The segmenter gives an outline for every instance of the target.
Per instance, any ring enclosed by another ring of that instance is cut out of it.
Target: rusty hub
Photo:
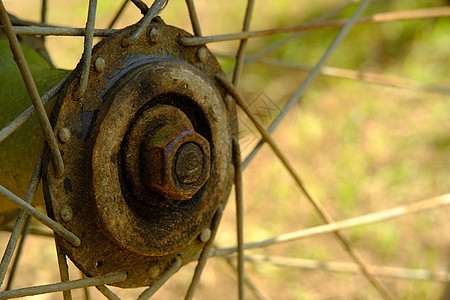
[[[84,273],[94,276],[116,271],[128,272],[127,280],[120,283],[121,288],[150,285],[159,277],[152,270],[164,271],[176,256],[180,256],[184,264],[196,259],[208,239],[199,237],[203,232],[208,232],[215,212],[220,204],[225,204],[232,183],[231,139],[236,133],[235,106],[224,101],[225,92],[214,82],[214,74],[222,70],[214,57],[204,46],[201,60],[197,53],[200,48],[180,46],[177,41],[180,37],[191,36],[182,30],[158,22],[150,25],[145,35],[128,47],[123,47],[121,42],[133,32],[133,27],[125,29],[116,35],[104,40],[94,48],[88,88],[83,98],[76,100],[72,97],[79,81],[80,67],[76,68],[57,104],[52,118],[55,132],[68,132],[68,138],[59,140],[66,170],[63,178],[55,178],[51,162],[46,169],[44,190],[49,214],[82,239],[82,246],[74,247],[62,239],[58,239],[61,248]],[[71,211],[71,217],[67,218],[67,211]]]

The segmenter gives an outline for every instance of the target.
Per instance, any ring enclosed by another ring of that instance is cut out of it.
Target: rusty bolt
[[[209,177],[210,165],[210,150],[208,141],[200,135],[191,129],[187,128],[178,129],[168,125],[160,128],[151,136],[144,141],[141,152],[141,162],[143,166],[142,178],[145,185],[150,188],[168,196],[172,199],[181,200],[188,200],[205,184]]]

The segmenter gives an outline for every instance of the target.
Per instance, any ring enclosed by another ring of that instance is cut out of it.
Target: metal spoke
[[[275,51],[282,47],[284,45],[291,40],[300,36],[306,32],[296,32],[287,36],[276,42],[270,44],[270,45],[259,52],[245,59],[244,66],[246,67],[254,62],[255,62]],[[335,8],[327,12],[315,20],[317,22],[326,20],[336,15],[351,5],[355,4],[356,2],[360,2],[360,0],[352,0],[348,2],[343,4],[342,4]]]
[[[42,103],[36,86],[16,35],[15,34],[10,21],[9,17],[3,4],[2,0],[0,2],[0,19],[2,23],[9,41],[12,53],[19,69],[31,100],[35,109],[47,143],[50,149],[52,156],[55,169],[55,175],[58,177],[62,176],[64,171],[64,166],[57,142],[44,107]]]
[[[31,35],[60,36],[86,36],[86,28],[59,27],[47,26],[48,27],[41,26],[43,27],[18,26],[13,26],[14,32],[18,35]],[[93,35],[96,37],[107,37],[119,31],[121,29],[94,29]],[[2,27],[0,27],[0,32],[4,33],[5,29]]]
[[[42,0],[41,9],[41,23],[45,24],[47,19],[47,0]],[[41,36],[41,40],[45,43],[45,36]]]
[[[114,26],[116,22],[123,12],[126,6],[129,2],[131,0],[124,0],[123,3],[119,9],[116,14],[113,18],[108,26],[108,29],[110,29]]]
[[[120,298],[114,293],[104,285],[100,285],[95,287],[108,299],[111,300],[120,300]]]
[[[244,229],[243,186],[242,179],[241,156],[239,142],[237,137],[234,137],[232,141],[233,162],[235,169],[235,177],[236,219],[237,238],[238,252],[237,270],[238,272],[238,291],[239,299],[244,299],[244,286],[245,280],[244,257]]]
[[[310,31],[327,28],[337,28],[345,26],[348,20],[333,20],[319,23],[315,23],[272,29],[255,31],[241,32],[219,35],[199,37],[186,37],[179,39],[183,46],[195,46],[209,43],[244,39],[262,37],[279,34]],[[375,14],[369,17],[358,20],[354,23],[358,25],[365,24],[371,24],[398,21],[418,19],[437,18],[450,16],[450,7],[435,7],[437,8],[422,9],[409,11],[393,12],[381,13]]]
[[[365,7],[368,3],[365,1],[360,4],[358,8],[333,40],[323,55],[315,66],[311,71],[308,76],[301,84],[297,90],[284,106],[280,113],[276,117],[270,125],[267,130],[270,135],[277,127],[281,121],[287,113],[298,100],[302,95],[306,89],[314,79],[320,72],[321,68],[325,65],[326,62],[340,44],[348,34],[355,24],[363,10],[359,8]],[[242,164],[243,169],[245,169],[263,145],[265,140],[261,138]]]
[[[408,79],[396,77],[380,75],[380,74],[333,67],[327,66],[323,66],[320,70],[319,74],[326,76],[339,78],[356,80],[367,83],[391,87],[413,90],[442,94],[446,95],[450,94],[450,89],[442,86],[435,86],[427,85]],[[289,69],[294,71],[309,72],[313,69],[311,66],[303,65],[296,65],[288,62],[284,62],[269,60],[261,60],[258,62],[271,66]]]
[[[211,228],[211,237],[206,243],[199,258],[192,280],[185,297],[185,300],[192,299],[204,268],[208,259],[210,255],[210,251],[212,247],[220,222],[223,212],[223,208],[221,203],[216,211],[212,221]]]
[[[188,9],[191,22],[195,37],[196,36],[202,36],[201,30],[195,7],[194,2],[193,0],[186,0],[186,2]]]
[[[36,286],[8,291],[0,292],[0,299],[7,299],[14,298],[37,295],[56,292],[100,285],[113,283],[120,282],[126,279],[127,275],[128,274],[120,272],[122,273],[114,273],[103,276],[94,277],[90,278],[85,278],[71,281],[45,285]]]
[[[273,151],[285,167],[286,169],[294,180],[301,191],[319,214],[323,221],[327,223],[332,223],[334,220],[322,204],[313,198],[309,191],[308,191],[300,178],[287,159],[277,146],[263,127],[256,118],[247,103],[230,82],[222,75],[216,73],[216,77],[227,90],[229,94],[233,96],[237,103],[243,110],[251,120],[265,140],[269,144]],[[385,299],[393,299],[393,297],[379,281],[368,272],[367,265],[361,256],[350,244],[346,237],[345,237],[338,231],[334,231],[335,235],[356,263],[358,263],[365,276]],[[371,0],[366,0],[360,5],[359,9],[364,8],[363,4],[367,4]]]
[[[166,1],[167,0],[155,0],[154,2],[146,14],[142,19],[140,22],[140,24],[136,30],[132,33],[130,37],[126,38],[122,43],[123,46],[128,46],[138,39],[147,27],[151,21],[160,11],[163,7]]]
[[[237,240],[238,248],[238,259],[237,263],[238,281],[238,299],[245,299],[245,273],[244,250],[243,246],[244,244],[244,227],[243,198],[242,173],[241,160],[241,155],[239,143],[237,137],[234,137],[232,142],[233,162],[235,169],[236,217]],[[243,70],[248,40],[244,38],[240,43],[236,56],[236,63],[233,76],[233,84],[238,85]],[[249,30],[254,8],[254,0],[248,0],[247,7],[242,30],[243,32]]]
[[[20,235],[23,231],[26,226],[27,222],[27,215],[21,210],[19,213],[6,248],[0,265],[0,286],[2,285],[7,271],[18,242]],[[42,149],[38,159],[38,160],[25,196],[25,202],[30,204],[36,192],[39,182],[41,178],[42,165],[43,153]]]
[[[16,254],[12,263],[8,278],[8,280],[6,285],[5,290],[10,290],[13,282],[19,261],[23,252],[24,244],[25,240],[27,236],[27,231],[30,225],[31,217],[27,214],[26,217],[25,223],[21,232],[21,237],[19,242],[17,246],[17,249]]]
[[[414,202],[409,204],[403,205],[373,213],[368,214],[332,223],[296,231],[284,234],[271,238],[251,243],[244,244],[244,249],[249,249],[258,248],[297,240],[322,234],[334,232],[338,230],[343,230],[353,228],[359,226],[390,220],[411,214],[446,206],[450,204],[450,194],[443,194],[445,195],[438,196],[428,199]],[[212,255],[227,255],[237,251],[237,247],[216,249]]]
[[[89,293],[89,289],[90,288],[87,287],[83,288],[84,295],[84,299],[86,300],[90,300],[91,298]]]
[[[69,272],[66,255],[63,252],[61,248],[56,239],[55,240],[55,245],[57,256],[58,265],[60,277],[61,282],[67,282],[70,280],[69,276]],[[63,292],[62,290],[64,300],[72,300],[71,291],[72,290],[64,290]]]
[[[10,200],[18,206],[24,211],[38,220],[43,224],[51,229],[56,233],[60,235],[75,246],[80,246],[81,242],[79,238],[71,232],[69,231],[60,224],[51,219],[23,200],[4,187],[0,185],[0,194],[4,196]]]
[[[432,93],[447,95],[450,94],[450,88],[443,86],[439,86],[429,85],[409,79],[400,77],[381,75],[381,74],[334,67],[328,66],[323,66],[318,73],[321,75],[336,78],[356,80],[365,83],[374,84],[382,86]],[[291,62],[267,59],[258,59],[255,63],[263,64],[268,66],[282,68],[293,71],[310,73],[313,68],[311,65],[295,64]],[[213,54],[217,57],[234,60],[234,56],[231,54],[215,53]]]
[[[41,11],[41,23],[46,23],[47,17],[47,9],[48,11],[47,7],[48,1],[46,0],[42,0]]]
[[[285,257],[279,257],[258,255],[246,255],[245,259],[250,262],[260,263],[264,262],[283,267],[288,267],[314,270],[319,269],[326,271],[359,274],[361,273],[357,264],[345,262],[327,262],[315,260],[295,258]],[[446,271],[433,271],[422,269],[415,269],[395,267],[388,266],[370,265],[370,271],[373,275],[403,279],[442,282],[450,282],[450,274]]]
[[[34,106],[30,106],[15,119],[5,127],[0,130],[0,143],[5,139],[18,128],[22,125],[32,116],[35,111]],[[44,105],[59,93],[66,80],[69,75],[68,75],[53,87],[45,94],[41,98],[42,104]]]
[[[30,227],[28,230],[28,234],[40,236],[45,237],[53,238],[54,236],[53,232],[48,230],[43,230],[42,228]],[[12,226],[5,226],[0,229],[0,231],[11,232],[13,231],[14,227]]]
[[[246,52],[248,41],[247,39],[242,39],[239,46],[236,57],[236,64],[234,70],[233,78],[232,81],[233,83],[237,88],[244,65],[244,63]],[[249,31],[251,19],[253,14],[254,0],[248,0],[248,2],[242,32],[246,32]]]
[[[143,15],[147,14],[147,13],[149,9],[147,5],[141,0],[131,0],[132,3],[136,5],[135,6],[139,9],[140,9],[140,10]]]
[[[257,299],[262,300],[269,300],[270,298],[257,287],[248,276],[245,276],[245,283],[250,289],[254,294]],[[232,271],[236,271],[238,269],[237,268],[233,263],[231,259],[235,257],[226,256],[223,256],[228,266],[234,270]]]
[[[88,80],[91,61],[92,49],[93,45],[94,31],[96,15],[97,4],[97,0],[89,0],[89,4],[87,21],[85,29],[84,49],[81,61],[81,65],[82,67],[79,87],[77,89],[74,94],[74,99],[78,99],[82,97],[87,87]]]
[[[140,294],[140,295],[137,300],[146,300],[150,298],[168,279],[178,271],[181,266],[182,261],[180,257],[178,256],[177,256],[171,266],[153,283],[151,287],[150,287]]]

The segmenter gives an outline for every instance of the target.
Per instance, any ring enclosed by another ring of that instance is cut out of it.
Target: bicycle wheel
[[[444,3],[422,4],[357,1],[335,5],[321,3],[307,4],[285,1],[268,6],[253,1],[221,3],[178,3],[170,2],[166,10],[159,12],[165,1],[155,1],[150,9],[140,1],[131,1],[147,16],[135,25],[119,31],[93,30],[93,16],[98,15],[96,28],[107,27],[115,9],[119,9],[119,29],[139,21],[139,11],[130,3],[100,6],[96,14],[94,1],[90,1],[87,26],[85,15],[66,21],[59,3],[49,4],[47,24],[66,24],[84,29],[76,30],[23,22],[27,27],[14,27],[19,34],[33,35],[71,34],[87,36],[84,51],[78,38],[67,39],[79,49],[69,61],[67,52],[60,47],[62,37],[46,37],[47,50],[56,66],[76,70],[66,77],[68,72],[54,69],[32,49],[23,49],[41,94],[61,80],[44,100],[57,96],[50,129],[44,130],[49,149],[44,156],[44,188],[49,219],[18,200],[3,185],[19,196],[24,194],[38,157],[43,137],[35,137],[39,124],[31,120],[6,139],[17,126],[15,122],[2,130],[3,164],[2,193],[57,232],[57,250],[50,239],[31,236],[10,268],[9,264],[21,229],[25,224],[25,214],[20,214],[2,262],[2,279],[9,274],[0,298],[41,293],[52,299],[51,291],[70,290],[75,298],[84,296],[76,288],[96,286],[107,298],[149,297],[165,284],[153,297],[162,299],[188,297],[203,299],[245,297],[263,299],[440,298],[448,280],[448,187],[448,74],[446,41],[449,10]],[[6,126],[26,105],[24,101],[12,111],[3,110]],[[6,8],[20,19],[31,19],[26,7],[23,13],[5,1]],[[33,249],[41,249],[43,260],[52,262],[53,267],[35,264]],[[233,179],[237,201],[229,201],[220,221],[221,206],[225,206]],[[65,262],[66,254],[88,277],[82,279],[70,261],[70,277]],[[26,199],[30,199],[41,172],[35,172]],[[15,214],[2,198],[2,217]],[[29,233],[49,235],[35,224],[30,227]],[[73,3],[70,11],[86,10],[87,4]],[[103,38],[91,53],[93,34]],[[225,72],[233,73],[229,82],[215,60],[216,56]],[[103,284],[125,287],[150,286],[131,291]],[[89,288],[83,294],[99,297],[97,289]],[[124,192],[124,199],[111,204],[111,199]],[[391,218],[432,210],[387,222]],[[30,156],[21,152],[25,146],[32,148]],[[80,52],[84,52],[82,62],[75,68]],[[42,283],[63,282],[43,288]],[[172,162],[156,166],[156,160]],[[187,34],[192,23],[194,37]]]

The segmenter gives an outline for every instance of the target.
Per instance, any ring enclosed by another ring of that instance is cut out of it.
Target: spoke
[[[309,191],[308,191],[297,173],[284,155],[273,141],[262,125],[259,122],[245,100],[237,91],[231,83],[222,75],[216,73],[216,77],[227,90],[229,94],[233,96],[237,103],[243,110],[251,120],[265,140],[270,146],[274,152],[296,183],[298,187],[319,214],[323,221],[327,223],[332,223],[334,220],[322,204],[313,198]],[[368,272],[367,265],[361,256],[350,244],[346,237],[338,231],[334,231],[335,235],[353,259],[360,267],[366,277],[385,299],[394,299],[382,284]],[[362,2],[368,4],[369,0]],[[361,4],[359,8],[363,7]]]
[[[267,130],[270,135],[277,127],[287,113],[303,94],[306,89],[320,72],[325,63],[348,34],[355,24],[359,15],[363,12],[359,8],[363,7],[363,5],[367,5],[366,0],[359,5],[359,7],[333,40],[323,55],[315,66],[311,71],[308,76],[301,84],[297,90],[284,106],[280,113],[276,117],[270,125]],[[264,139],[262,137],[244,161],[242,165],[243,169],[245,169],[260,149],[264,143]]]
[[[55,245],[59,270],[60,278],[61,282],[67,282],[70,280],[69,275],[69,271],[67,263],[66,255],[63,252],[56,239],[55,240]],[[62,290],[64,300],[72,300],[71,291],[72,290],[64,290],[63,292]]]
[[[200,25],[195,7],[194,2],[193,0],[186,0],[186,2],[188,9],[191,22],[195,37],[196,36],[202,36]]]
[[[252,282],[248,276],[245,276],[245,283],[253,292],[257,299],[262,300],[269,300],[270,298],[264,293]],[[235,265],[233,263],[231,259],[235,257],[226,256],[223,256],[228,266],[234,270],[232,271],[236,271],[237,269]]]
[[[19,242],[17,246],[17,249],[15,257],[12,263],[8,278],[7,284],[6,285],[5,290],[10,290],[13,282],[19,261],[23,252],[24,243],[27,235],[27,231],[30,225],[31,216],[27,215],[26,216],[25,224],[23,227],[21,234],[22,235]]]
[[[10,200],[18,206],[24,211],[38,220],[43,224],[51,229],[56,233],[60,235],[75,246],[80,246],[81,242],[79,238],[71,232],[69,231],[60,224],[51,219],[23,200],[4,187],[0,185],[0,194],[4,196]]]
[[[109,284],[124,281],[128,274],[120,272],[122,273],[114,273],[103,276],[94,277],[90,278],[85,278],[71,281],[45,285],[36,286],[8,291],[0,292],[0,299],[7,299],[14,298],[37,295],[62,291],[82,288],[106,284]]]
[[[21,210],[19,213],[6,248],[0,265],[0,287],[3,282],[8,268],[17,245],[20,235],[23,231],[27,224],[27,215]],[[39,182],[41,178],[42,165],[43,153],[42,149],[39,157],[29,185],[25,197],[25,202],[30,204],[36,192]]]
[[[206,243],[203,249],[197,264],[192,280],[185,297],[185,300],[192,299],[204,268],[208,259],[210,255],[210,251],[213,245],[214,240],[220,223],[221,217],[222,219],[223,209],[222,204],[220,204],[216,212],[212,221],[211,228],[211,235],[210,239]]]
[[[2,23],[9,41],[12,53],[19,69],[36,112],[46,140],[51,152],[55,169],[55,175],[58,177],[62,177],[64,170],[64,166],[60,152],[51,126],[46,112],[41,100],[40,96],[23,53],[16,35],[15,34],[2,0],[0,2],[0,19]]]
[[[357,274],[361,274],[359,267],[355,263],[339,262],[326,262],[314,260],[295,258],[280,257],[257,255],[246,255],[245,258],[247,261],[259,263],[264,262],[279,266],[314,270],[317,269],[334,272],[340,272]],[[370,265],[370,271],[373,275],[403,279],[431,281],[438,282],[450,282],[450,274],[446,271],[433,271],[422,269],[415,269],[395,267],[388,266]]]
[[[100,285],[95,287],[108,299],[111,300],[120,300],[120,298],[114,293],[104,285]]]
[[[368,83],[391,87],[413,90],[449,95],[450,93],[450,89],[442,86],[435,86],[427,85],[408,79],[396,77],[380,75],[380,74],[373,73],[333,67],[327,66],[323,66],[320,71],[320,74],[326,76],[339,78],[356,80]],[[313,69],[311,66],[303,65],[295,65],[291,63],[269,60],[260,60],[261,63],[276,67],[284,68],[296,71],[309,72]]]
[[[45,24],[47,19],[47,0],[42,0],[41,9],[41,23]],[[45,43],[45,36],[41,36],[41,40]]]
[[[247,39],[243,39],[240,43],[237,53],[236,58],[236,64],[234,70],[233,78],[232,81],[233,83],[237,88],[244,65],[244,63],[246,52],[248,41]],[[242,32],[248,32],[250,27],[250,24],[253,13],[254,4],[254,0],[248,0],[248,2]]]
[[[147,5],[141,0],[131,0],[132,3],[136,5],[135,6],[139,9],[140,9],[141,13],[144,15],[146,15],[149,9]]]
[[[28,35],[59,36],[86,36],[86,29],[84,28],[60,27],[46,26],[39,27],[21,26],[13,26],[15,34],[20,35]],[[94,29],[94,37],[107,37],[119,31],[121,29]],[[0,27],[0,32],[4,33],[5,31],[4,27]]]
[[[236,223],[237,234],[238,254],[237,268],[238,276],[238,299],[243,300],[245,297],[245,273],[244,250],[243,246],[244,244],[244,234],[243,230],[244,226],[243,201],[242,171],[241,162],[241,153],[238,139],[235,137],[232,142],[233,159],[233,163],[235,167],[235,175]],[[243,70],[248,40],[244,38],[240,43],[236,56],[236,63],[233,76],[233,84],[238,85]],[[254,0],[248,0],[242,31],[245,32],[249,30],[254,8]]]
[[[182,262],[181,257],[177,256],[171,266],[153,283],[152,286],[147,289],[143,292],[142,292],[138,298],[138,300],[146,300],[150,298],[166,281],[180,269]]]
[[[40,236],[45,237],[53,238],[54,236],[53,232],[48,230],[44,230],[40,228],[32,227],[28,229],[28,234]],[[12,232],[14,227],[10,226],[7,226],[0,228],[1,231]]]
[[[141,13],[145,16],[148,13],[149,9],[147,5],[141,0],[131,0],[136,7],[140,9]],[[161,7],[157,11],[155,16],[159,14],[164,10],[168,3],[168,0],[165,0]]]
[[[123,12],[126,6],[130,0],[124,0],[123,3],[112,20],[111,21],[109,25],[108,24],[108,29],[114,28],[113,27]]]
[[[381,85],[382,86],[426,92],[441,94],[446,95],[450,94],[450,89],[443,86],[435,86],[426,84],[409,79],[400,77],[382,75],[380,74],[363,71],[359,71],[328,66],[323,66],[319,72],[320,75],[337,78],[357,80],[365,83]],[[266,59],[259,59],[254,62],[266,65],[287,69],[292,71],[305,72],[310,72],[314,68],[308,65],[296,64],[289,62]],[[227,59],[234,60],[234,56],[230,54],[219,53],[215,52],[215,56]]]
[[[90,288],[87,287],[83,288],[84,295],[84,299],[86,300],[90,300],[91,298],[89,293],[89,289]]]
[[[165,3],[167,3],[166,0],[155,0],[154,2],[146,14],[142,19],[139,26],[131,35],[131,36],[125,39],[122,44],[125,47],[130,45],[140,37],[151,21],[164,7]]]
[[[337,28],[345,26],[348,20],[333,20],[330,21],[293,26],[274,29],[234,33],[219,35],[199,37],[186,37],[179,39],[183,46],[195,46],[209,43],[261,37],[296,32],[302,32],[328,28]],[[380,13],[368,17],[357,20],[355,24],[359,25],[364,24],[371,24],[388,22],[421,19],[446,17],[450,17],[450,7],[446,6],[447,7],[437,7],[433,8],[408,11]]]
[[[0,143],[5,139],[18,128],[22,125],[32,116],[35,111],[35,107],[31,106],[23,112],[15,119],[5,127],[0,130]],[[66,80],[69,75],[68,75],[53,87],[44,95],[42,96],[41,100],[43,105],[44,105],[59,93]]]
[[[41,11],[41,23],[44,23],[45,25],[47,18],[47,7],[48,1],[46,0],[42,0]]]
[[[280,48],[284,45],[291,40],[300,36],[304,34],[304,32],[296,32],[287,36],[276,42],[270,44],[270,45],[259,52],[245,59],[244,66],[248,66],[254,62],[259,60]],[[342,4],[335,8],[327,12],[318,18],[317,17],[316,22],[323,21],[335,16],[336,15],[351,5],[357,2],[360,2],[360,0],[352,0],[348,2],[343,4]]]
[[[446,206],[450,204],[450,194],[445,194],[443,195],[424,200],[419,201],[389,209],[348,219],[297,231],[292,232],[256,242],[244,244],[246,249],[258,248],[297,240],[322,234],[334,232],[338,230],[350,229],[355,227],[389,220],[424,211]],[[214,255],[227,255],[237,251],[237,247],[231,247],[229,248],[218,249],[214,251]]]
[[[242,179],[241,156],[239,142],[236,136],[232,139],[233,162],[235,168],[235,172],[236,214],[237,239],[238,251],[238,260],[237,264],[238,278],[238,291],[239,299],[244,299],[244,286],[245,280],[244,257],[244,227],[243,220],[244,222],[243,203],[243,186]]]
[[[97,4],[97,0],[89,0],[89,4],[87,21],[85,29],[84,49],[81,61],[82,70],[81,71],[80,84],[74,94],[74,99],[78,99],[82,97],[84,93],[87,88],[91,59],[93,43],[96,14]]]

